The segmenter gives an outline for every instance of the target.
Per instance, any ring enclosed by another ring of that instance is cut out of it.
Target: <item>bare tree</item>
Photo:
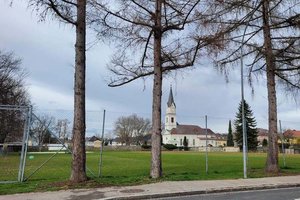
[[[86,163],[85,140],[86,123],[85,122],[85,90],[86,56],[86,12],[87,0],[30,0],[30,5],[35,7],[39,12],[42,19],[45,19],[49,12],[55,17],[64,22],[76,27],[75,61],[74,91],[74,109],[73,134],[73,138],[72,167],[70,180],[77,183],[87,180],[86,171]]]
[[[14,55],[13,53],[9,52],[5,52],[0,50],[0,105],[20,105],[24,106],[30,104],[30,101],[28,93],[26,89],[24,81],[26,77],[26,72],[21,66],[21,60]],[[21,141],[22,139],[24,124],[24,118],[20,111],[12,111],[0,110],[0,143],[6,142],[10,142]]]
[[[149,119],[145,119],[141,117],[139,117],[135,114],[134,114],[130,117],[132,117],[133,131],[134,143],[138,145],[141,145],[143,143],[144,137],[144,136],[150,132],[151,128],[151,123]]]
[[[202,31],[201,35],[192,34],[202,29],[196,21],[205,17],[204,13],[207,8],[197,0],[174,1],[172,0],[156,0],[146,1],[140,0],[118,1],[100,1],[94,0],[92,4],[101,11],[101,20],[94,20],[95,28],[101,36],[106,36],[112,40],[117,47],[117,51],[114,55],[109,68],[113,75],[109,86],[114,87],[126,84],[137,79],[153,75],[152,108],[152,134],[151,167],[150,174],[152,178],[158,178],[162,175],[161,152],[161,102],[163,73],[166,74],[171,71],[185,68],[193,66],[200,51],[204,47],[209,43],[214,42],[213,38],[220,35],[220,29],[217,28],[213,31]]]
[[[68,119],[58,119],[56,125],[55,130],[59,139],[61,139],[63,141],[68,138],[69,125],[70,123]]]
[[[127,144],[125,145],[129,145],[133,142],[138,143],[142,140],[141,138],[149,131],[150,127],[150,120],[139,117],[135,114],[125,117],[124,116],[120,117],[119,117],[115,123],[115,131],[116,135],[120,138],[121,142]]]
[[[39,148],[39,152],[40,151],[42,150],[43,144],[47,143],[51,137],[51,130],[52,132],[54,128],[55,118],[47,115],[40,115],[39,117],[38,115],[38,119],[33,120],[30,131],[31,138],[33,139],[33,142],[35,142]]]
[[[228,70],[225,66],[239,63],[244,56],[246,58],[244,67],[248,67],[248,81],[252,87],[253,74],[265,74],[266,78],[268,94],[268,110],[269,116],[268,153],[266,165],[266,171],[272,173],[277,173],[279,170],[278,162],[277,127],[277,113],[276,82],[285,87],[289,91],[300,90],[300,78],[299,74],[300,70],[300,52],[299,48],[300,38],[298,35],[300,18],[298,13],[300,8],[300,4],[296,1],[280,0],[255,0],[252,1],[242,0],[235,1],[213,1],[215,10],[211,12],[212,26],[225,25],[234,27],[233,31],[230,35],[226,35],[224,38],[227,42],[223,52],[218,55],[224,58],[216,61],[227,74]]]
[[[129,146],[131,141],[131,137],[132,133],[130,125],[129,119],[125,117],[122,117],[118,118],[114,125],[115,127],[115,133],[119,138],[122,145],[125,143],[125,145]]]
[[[24,82],[27,73],[25,71],[21,66],[21,60],[15,57],[16,56],[12,53],[5,52],[0,50],[0,104],[7,105],[27,105],[30,103],[27,91],[26,90]]]

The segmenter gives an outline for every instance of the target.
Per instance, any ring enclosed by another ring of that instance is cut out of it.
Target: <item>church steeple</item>
[[[170,108],[173,103],[176,108],[176,105],[174,101],[172,89],[172,84],[170,87],[170,91],[168,100],[167,104],[168,108],[169,106]]]
[[[167,105],[165,119],[165,130],[167,131],[171,131],[172,129],[177,127],[176,116],[176,104],[175,104],[172,90],[172,86],[171,86],[168,100]]]

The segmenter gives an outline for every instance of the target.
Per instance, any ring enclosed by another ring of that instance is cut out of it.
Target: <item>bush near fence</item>
[[[141,151],[142,149],[142,147],[140,146],[127,146],[123,145],[125,146],[104,146],[104,150],[120,151]],[[99,151],[99,148],[98,149]]]
[[[0,152],[2,152],[2,154],[5,154],[9,152],[21,152],[22,148],[22,145],[20,144],[0,144]]]

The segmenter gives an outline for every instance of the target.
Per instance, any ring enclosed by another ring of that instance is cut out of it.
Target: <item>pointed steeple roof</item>
[[[167,104],[169,108],[173,103],[176,108],[176,105],[174,101],[172,89],[172,85],[171,84],[170,89],[169,98]]]

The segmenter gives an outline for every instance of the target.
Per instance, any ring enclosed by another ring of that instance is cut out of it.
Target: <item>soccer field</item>
[[[195,152],[166,152],[162,152],[163,174],[163,180],[196,180],[219,179],[228,179],[243,178],[243,162],[242,153],[208,153],[208,174],[205,173],[205,153]],[[89,177],[98,184],[111,185],[133,184],[150,182],[149,176],[150,166],[150,151],[105,151],[103,154],[102,177],[98,178],[100,152],[93,152],[87,153],[87,172]],[[71,154],[57,154],[45,164],[37,171],[40,166],[53,155],[53,153],[47,154],[28,153],[26,161],[25,176],[28,180],[22,184],[0,184],[0,193],[11,193],[8,191],[8,185],[13,185],[17,188],[20,187],[26,191],[26,185],[30,187],[29,191],[36,190],[31,188],[32,184],[41,185],[69,180],[70,172]],[[17,176],[17,171],[13,172],[18,169],[18,160],[19,156],[16,153],[8,156],[0,156],[0,169],[5,169],[0,171],[0,177],[1,181],[6,180],[10,180]],[[266,154],[260,153],[248,153],[248,178],[265,176],[264,169],[266,158]],[[281,175],[300,173],[300,155],[286,155],[286,159],[287,167],[283,167],[282,159],[280,154]],[[35,170],[37,172],[32,174]]]

